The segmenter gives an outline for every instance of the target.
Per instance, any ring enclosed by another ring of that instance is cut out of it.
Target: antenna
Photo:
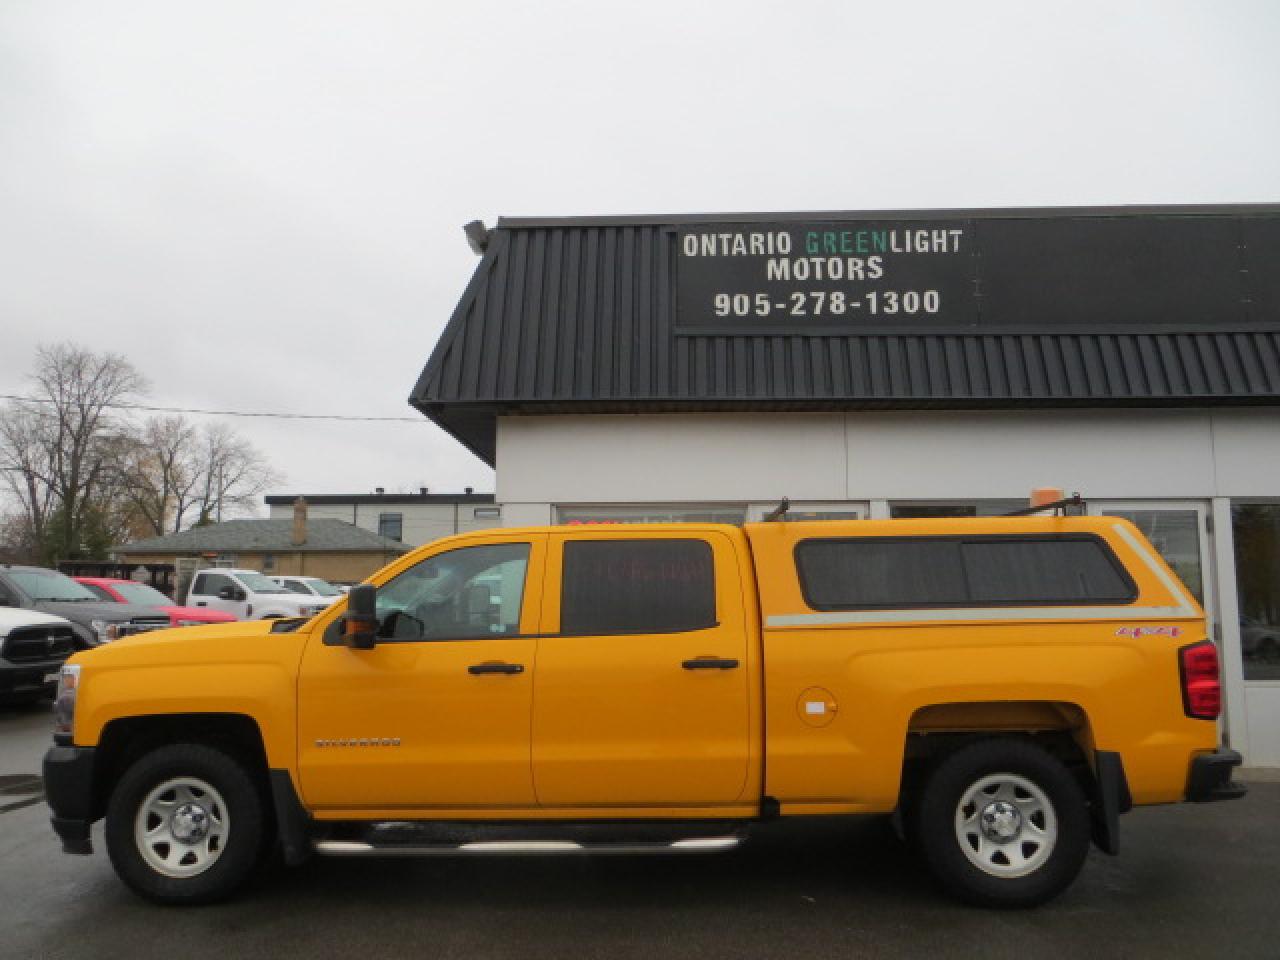
[[[776,508],[775,508],[763,518],[763,522],[775,522],[781,520],[788,511],[790,506],[789,498],[784,497]]]

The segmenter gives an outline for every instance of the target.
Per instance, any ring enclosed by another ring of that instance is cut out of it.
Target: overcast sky
[[[150,403],[183,407],[410,417],[422,422],[378,424],[233,420],[285,477],[277,492],[492,489],[492,471],[406,405],[406,398],[476,263],[460,228],[468,219],[523,215],[1145,203],[1278,202],[1280,197],[1280,2],[1108,3],[602,2],[249,2],[0,0],[0,393],[21,393],[38,343],[63,340],[124,353],[150,379]]]

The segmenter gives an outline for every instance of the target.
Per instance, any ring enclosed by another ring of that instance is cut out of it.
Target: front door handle
[[[467,670],[471,675],[494,674],[506,674],[511,675],[524,673],[525,665],[501,662],[485,662],[468,666]]]
[[[738,668],[740,662],[736,659],[731,659],[712,657],[700,657],[683,661],[682,665],[685,670],[712,669],[726,670]]]

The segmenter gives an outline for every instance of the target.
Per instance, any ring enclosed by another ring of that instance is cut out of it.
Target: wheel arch
[[[217,748],[240,760],[264,789],[268,787],[268,766],[266,748],[258,722],[246,713],[194,712],[122,717],[111,720],[103,728],[95,753],[92,818],[96,819],[104,814],[112,791],[125,771],[142,756],[159,747],[180,743],[197,743]]]

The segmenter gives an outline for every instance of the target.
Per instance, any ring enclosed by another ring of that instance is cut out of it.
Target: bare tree
[[[3,482],[20,506],[20,512],[7,518],[8,541],[28,559],[34,559],[44,541],[56,504],[49,478],[51,469],[47,454],[48,447],[43,434],[45,422],[33,406],[15,402],[0,410],[0,476]]]
[[[33,538],[42,545],[43,560],[50,563],[79,555],[90,521],[102,518],[102,508],[95,496],[115,484],[124,425],[112,408],[136,396],[144,387],[144,379],[124,357],[111,353],[97,353],[66,343],[38,348],[30,401],[14,401],[0,420],[0,461],[5,467],[6,482],[22,506]]]
[[[224,511],[245,510],[256,503],[256,497],[269,486],[279,481],[279,475],[271,467],[262,454],[247,441],[222,424],[214,424],[205,428],[201,436],[201,450],[199,462],[200,489],[195,498],[198,525],[221,521]]]
[[[152,535],[158,536],[181,530],[184,519],[202,488],[200,470],[201,441],[197,429],[191,422],[179,416],[149,418],[132,435],[132,444],[123,468],[125,494]]]

